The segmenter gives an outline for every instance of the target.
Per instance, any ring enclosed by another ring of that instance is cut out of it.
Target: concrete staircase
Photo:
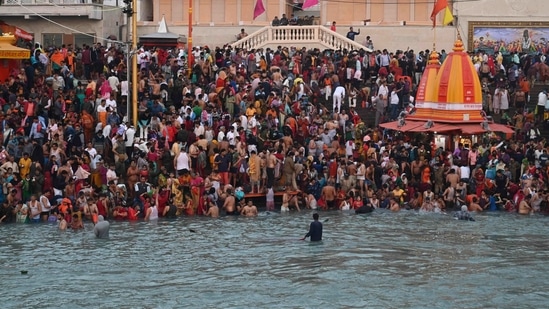
[[[267,26],[230,45],[234,48],[244,48],[248,50],[262,48],[269,48],[274,49],[279,45],[288,47],[293,46],[299,49],[303,47],[308,49],[317,48],[322,50],[326,49],[339,50],[358,50],[363,49],[367,51],[371,50],[360,44],[347,38],[340,34],[332,31],[328,28],[323,26],[314,25],[310,26],[281,26],[275,27],[271,26]]]

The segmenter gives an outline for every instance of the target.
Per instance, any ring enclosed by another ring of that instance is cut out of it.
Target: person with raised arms
[[[323,228],[322,224],[319,220],[319,214],[314,212],[313,217],[314,221],[310,224],[309,232],[300,240],[304,240],[309,237],[311,242],[316,241],[320,241],[322,240],[322,236]]]

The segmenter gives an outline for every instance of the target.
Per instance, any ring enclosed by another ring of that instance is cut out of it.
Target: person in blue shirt
[[[355,40],[355,36],[360,34],[360,29],[358,29],[358,32],[355,32],[353,29],[353,27],[350,27],[349,31],[346,36],[349,39],[353,41]]]
[[[312,215],[314,220],[310,225],[310,227],[309,232],[300,240],[304,240],[308,237],[310,237],[310,242],[317,241],[321,241],[322,239],[322,234],[323,228],[322,224],[319,220],[319,215],[320,214],[316,213]]]

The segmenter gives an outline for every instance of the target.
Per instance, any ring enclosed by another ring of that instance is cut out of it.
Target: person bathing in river
[[[238,213],[236,210],[236,203],[234,195],[232,195],[232,189],[228,188],[226,191],[227,196],[226,197],[224,201],[223,208],[225,210],[227,215],[238,215]]]
[[[217,205],[208,197],[206,197],[206,201],[205,204],[207,208],[207,210],[205,214],[205,216],[209,216],[213,218],[218,218],[219,216],[219,209]]]
[[[312,242],[316,241],[320,241],[322,240],[322,236],[323,228],[322,224],[319,220],[319,215],[320,214],[317,213],[313,214],[313,220],[314,220],[310,225],[309,232],[300,240],[304,240],[308,237],[310,237],[310,241]]]
[[[293,206],[299,211],[300,211],[299,203],[298,202],[297,195],[293,195],[290,193],[291,191],[290,187],[287,187],[286,192],[284,192],[283,197],[283,201],[281,207],[281,212],[289,212],[290,208],[288,207]]]
[[[245,206],[241,209],[240,213],[245,216],[248,217],[258,216],[257,215],[258,213],[257,208],[252,202],[250,199]]]
[[[461,207],[461,211],[456,212],[454,215],[454,217],[458,220],[475,221],[475,220],[471,215],[466,205],[464,205]]]

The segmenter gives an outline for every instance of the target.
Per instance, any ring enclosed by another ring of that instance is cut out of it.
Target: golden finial
[[[439,53],[434,50],[433,50],[429,56],[429,59],[428,64],[439,64]]]
[[[460,32],[459,33],[459,29],[457,35],[457,39],[454,43],[453,51],[456,52],[463,52],[464,50],[463,44]]]

